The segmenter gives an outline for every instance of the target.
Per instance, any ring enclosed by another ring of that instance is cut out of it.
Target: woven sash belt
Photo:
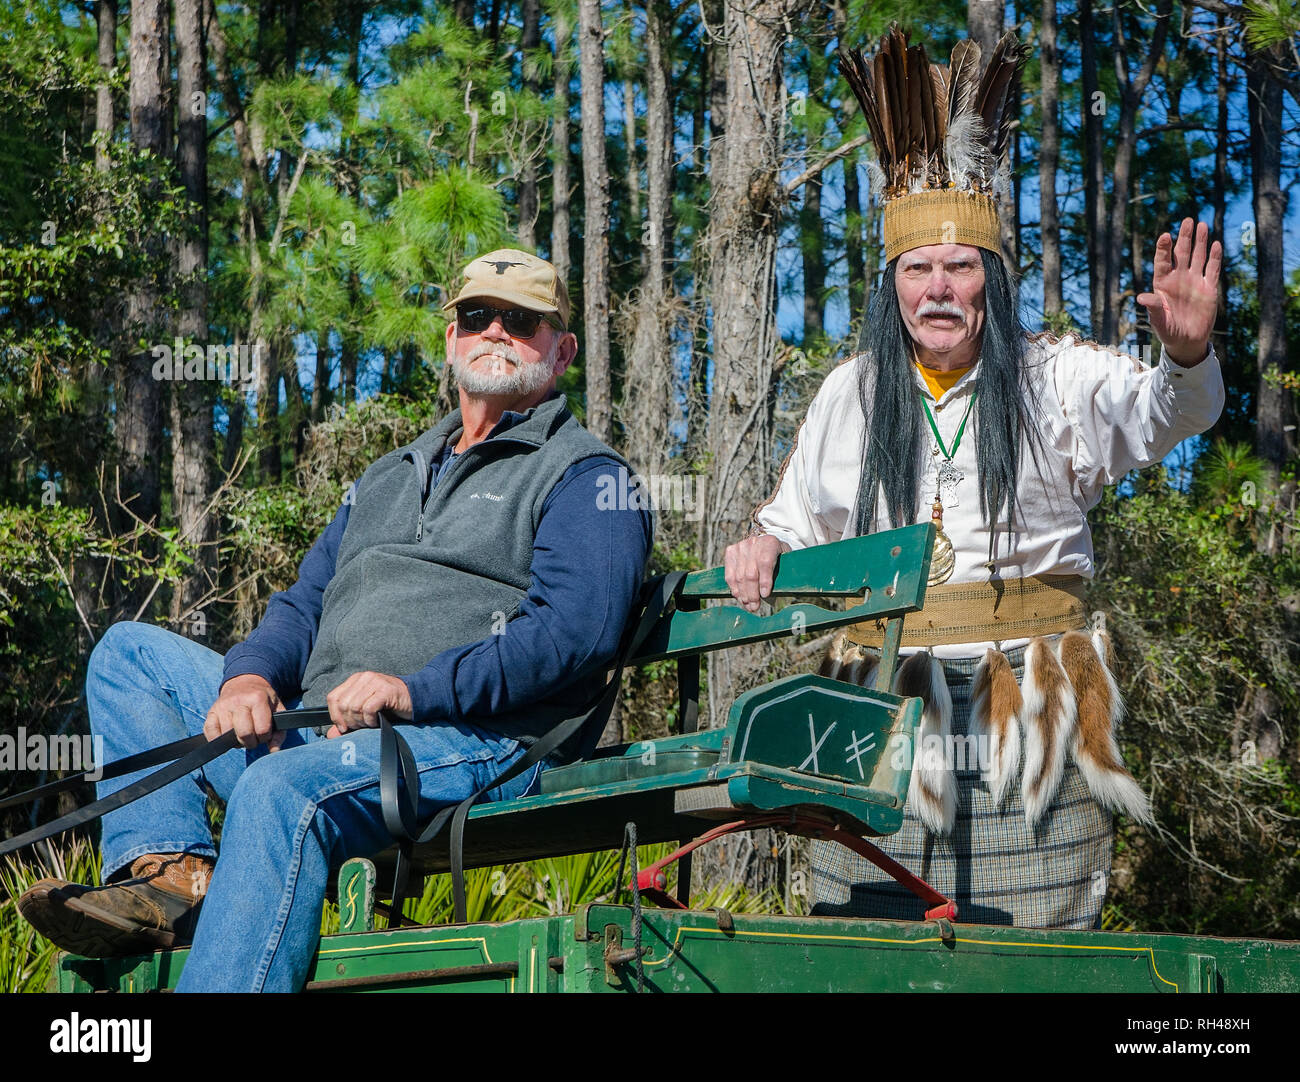
[[[1004,641],[1059,633],[1086,627],[1084,596],[1087,580],[1077,575],[1044,575],[1029,578],[939,585],[927,589],[922,610],[905,617],[900,646],[923,647],[966,642]],[[884,643],[885,620],[875,620],[855,624],[846,629],[846,639],[860,645],[879,648]]]

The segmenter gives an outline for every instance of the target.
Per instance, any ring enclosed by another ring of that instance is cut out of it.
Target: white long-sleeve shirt
[[[1029,335],[1026,362],[1039,391],[1042,435],[1038,469],[1022,433],[1014,530],[1008,531],[1004,512],[992,554],[997,576],[1004,580],[1044,575],[1094,575],[1093,548],[1085,513],[1100,501],[1103,489],[1133,470],[1161,461],[1184,439],[1205,431],[1219,417],[1225,398],[1220,366],[1212,348],[1197,366],[1183,369],[1165,357],[1151,369],[1134,357],[1075,338]],[[772,499],[754,513],[761,530],[798,549],[855,536],[856,501],[863,445],[863,422],[857,386],[860,356],[854,356],[830,373],[809,407]],[[963,479],[943,494],[943,526],[954,547],[956,562],[950,583],[989,581],[989,531],[980,512],[974,410],[953,460]],[[928,402],[945,445],[950,449],[979,377],[979,363],[937,401],[913,366],[912,373],[918,389]],[[930,454],[933,438],[928,425],[916,522],[930,521],[938,459]],[[946,658],[980,656],[991,643],[966,643],[935,647],[934,654]],[[891,528],[883,497],[877,500],[876,532]],[[1025,644],[1026,639],[1001,643],[1004,650]]]

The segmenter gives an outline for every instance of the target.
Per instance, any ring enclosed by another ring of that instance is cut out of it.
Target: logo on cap
[[[495,267],[497,275],[504,275],[509,267],[516,266],[524,266],[525,264],[521,262],[503,261],[495,261],[485,259],[481,261]]]

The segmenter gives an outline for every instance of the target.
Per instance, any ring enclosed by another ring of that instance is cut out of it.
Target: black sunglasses
[[[456,307],[457,325],[461,330],[475,334],[484,332],[498,316],[505,331],[514,338],[523,339],[531,338],[536,332],[540,323],[544,320],[554,328],[557,324],[545,314],[522,308],[501,309],[481,304],[461,304]]]

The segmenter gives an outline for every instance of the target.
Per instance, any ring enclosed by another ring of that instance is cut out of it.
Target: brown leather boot
[[[96,888],[56,879],[39,880],[16,901],[20,914],[41,934],[62,949],[87,957],[118,957],[187,945],[191,940],[215,861],[203,856],[173,853],[144,855],[133,862],[129,878]]]

